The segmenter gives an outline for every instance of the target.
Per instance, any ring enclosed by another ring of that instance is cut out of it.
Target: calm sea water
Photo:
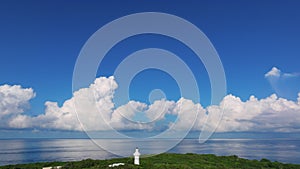
[[[89,139],[18,139],[16,140],[0,140],[0,165],[4,165],[22,163],[53,161],[70,161],[90,158],[95,159],[104,159],[118,157],[103,150],[97,146]],[[300,164],[300,140],[263,140],[241,139],[217,139],[209,140],[203,144],[199,144],[197,139],[185,139],[175,147],[168,151],[174,153],[194,153],[205,154],[228,155],[237,155],[244,158],[251,159],[257,159],[266,158],[274,161],[278,161],[288,163],[296,163]],[[157,152],[157,150],[161,149],[162,145],[170,143],[175,140],[156,140],[145,142],[137,142],[128,140],[110,139],[101,139],[100,142],[108,144],[113,142],[118,144],[117,151],[127,151],[132,148],[132,152],[128,152],[128,156],[132,154],[135,147],[139,145],[141,153],[148,154],[152,152]]]

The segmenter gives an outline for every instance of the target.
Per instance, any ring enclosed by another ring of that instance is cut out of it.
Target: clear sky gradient
[[[252,94],[259,99],[267,97],[274,93],[287,99],[295,101],[300,90],[300,81],[298,75],[300,71],[300,9],[300,1],[294,0],[237,1],[233,0],[225,1],[220,0],[204,1],[132,1],[122,0],[100,1],[46,1],[10,1],[6,0],[0,2],[0,85],[7,84],[33,88],[36,94],[35,98],[31,100],[31,108],[25,113],[34,116],[44,113],[44,102],[49,101],[58,102],[60,106],[64,101],[72,97],[72,78],[75,62],[83,45],[92,34],[107,23],[122,16],[139,12],[163,12],[179,16],[194,24],[205,33],[217,50],[224,67],[227,83],[227,93],[240,97],[245,102]],[[98,76],[111,76],[117,66],[128,54],[144,48],[155,47],[169,50],[181,57],[195,74],[199,86],[201,97],[200,103],[205,107],[210,105],[210,85],[207,73],[202,63],[189,48],[174,39],[157,35],[140,35],[123,40],[108,53],[98,71]],[[134,100],[148,103],[148,95],[151,90],[158,88],[163,89],[168,100],[178,100],[180,96],[176,82],[168,74],[155,70],[150,70],[139,73],[132,82],[130,90],[130,97]],[[297,75],[295,80],[281,82],[280,86],[273,85],[264,75],[276,66],[283,73],[289,73]]]

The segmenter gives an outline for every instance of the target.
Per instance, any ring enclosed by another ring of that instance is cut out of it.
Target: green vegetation
[[[209,154],[205,154],[201,155],[188,153],[189,154],[163,154],[152,156],[142,156],[140,161],[142,165],[138,166],[133,165],[133,157],[124,158],[120,158],[104,160],[96,160],[88,159],[80,161],[74,162],[51,162],[28,164],[21,164],[17,165],[1,166],[0,169],[41,169],[42,167],[53,166],[63,166],[64,169],[104,169],[109,168],[108,165],[115,163],[125,163],[125,166],[114,167],[114,169],[199,169],[203,168],[208,169],[234,169],[238,168],[247,169],[263,169],[268,168],[281,169],[285,168],[290,169],[296,168],[300,169],[300,165],[292,164],[285,164],[277,162],[272,162],[266,159],[259,160],[250,160],[239,158],[236,156],[217,156]]]

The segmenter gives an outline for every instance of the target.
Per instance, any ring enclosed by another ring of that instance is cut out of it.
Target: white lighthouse
[[[139,163],[140,165],[139,158],[141,154],[139,153],[139,149],[136,147],[135,151],[133,155],[134,155],[134,163],[135,165],[139,165]]]

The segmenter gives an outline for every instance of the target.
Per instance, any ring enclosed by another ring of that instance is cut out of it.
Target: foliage
[[[244,168],[242,169],[267,168],[272,168],[277,169],[286,168],[291,169],[296,168],[300,169],[300,165],[294,164],[285,164],[277,162],[272,162],[266,159],[256,160],[249,160],[241,158],[235,155],[231,156],[217,156],[210,154],[194,154],[190,153],[186,154],[171,154],[166,153],[153,156],[150,155],[146,156],[142,156],[140,166],[133,165],[133,157],[102,160],[96,160],[88,159],[80,161],[72,162],[49,162],[43,163],[23,164],[3,166],[0,169],[40,169],[46,166],[56,166],[61,165],[65,169],[109,169],[108,164],[119,163],[125,163],[125,166],[114,167],[114,169],[197,169],[201,168],[214,169],[222,168],[227,169]]]

